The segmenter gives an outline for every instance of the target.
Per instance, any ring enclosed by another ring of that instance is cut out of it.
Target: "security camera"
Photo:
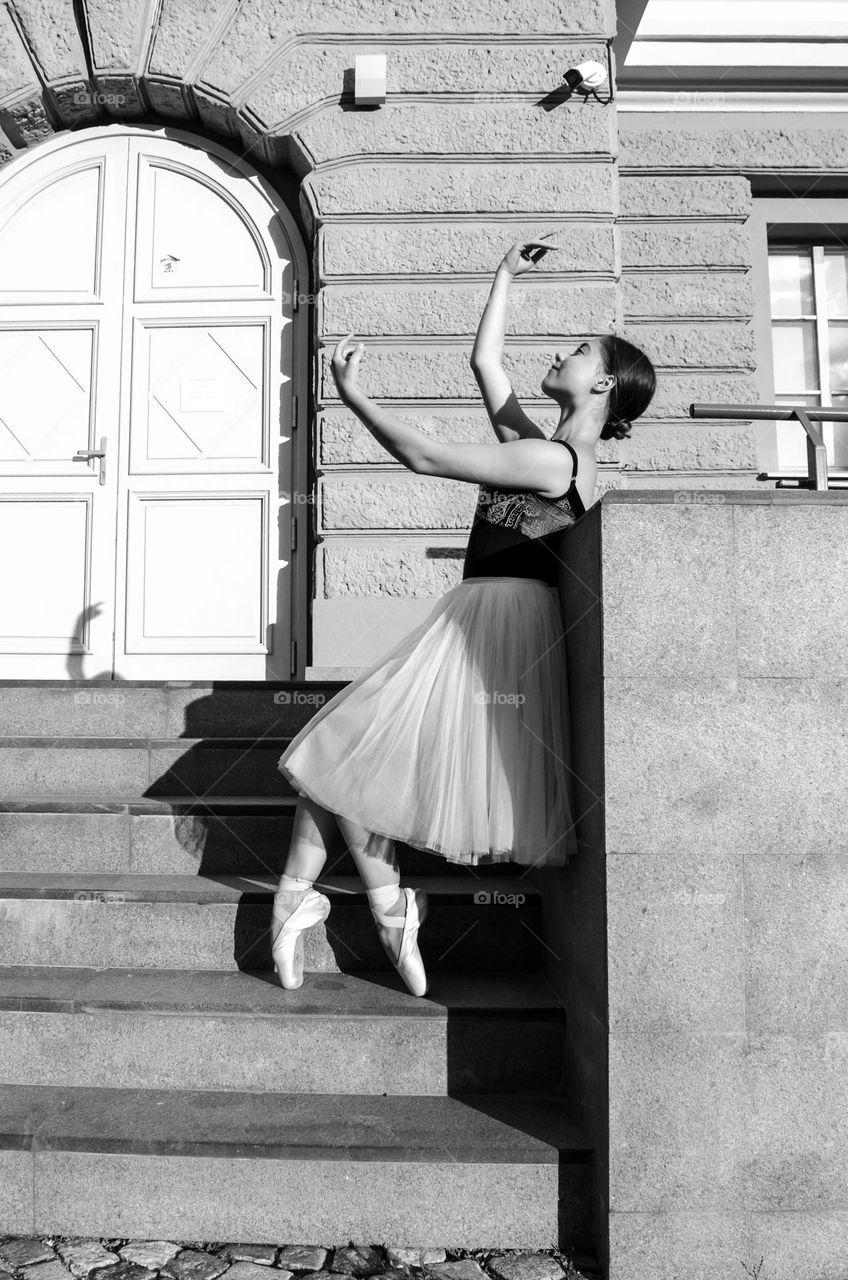
[[[603,65],[595,61],[588,61],[568,71],[565,77],[566,82],[572,90],[594,91],[601,87],[607,81],[607,72]]]

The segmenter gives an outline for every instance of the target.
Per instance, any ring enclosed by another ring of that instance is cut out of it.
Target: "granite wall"
[[[841,1280],[848,1272],[848,962],[848,853],[841,807],[848,768],[848,506],[838,492],[614,491],[562,538],[559,587],[565,624],[581,852],[566,868],[531,873],[546,888],[548,964],[567,1004],[570,1068],[598,1138],[599,1248],[609,1250],[610,1280],[705,1280],[757,1272],[778,1280]]]

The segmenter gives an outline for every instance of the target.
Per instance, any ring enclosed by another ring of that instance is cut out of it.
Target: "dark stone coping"
[[[0,872],[0,898],[72,899],[79,894],[113,894],[126,901],[145,902],[182,902],[202,904],[222,904],[255,903],[269,906],[278,882],[278,876],[259,874],[244,875],[103,873],[34,873],[25,872]],[[476,878],[415,875],[414,884],[445,905],[456,904],[467,905],[481,886]],[[358,876],[329,875],[316,879],[316,887],[332,896],[334,908],[344,907],[346,900],[354,900],[357,906],[367,901],[365,888]],[[522,894],[528,901],[541,901],[541,891],[525,877],[507,875],[502,877],[487,876],[484,888],[487,893]],[[504,909],[515,910],[514,904],[504,904]],[[401,874],[401,885],[408,883],[408,878]]]
[[[111,680],[78,678],[66,679],[22,679],[0,679],[0,688],[37,687],[57,687],[100,688],[113,689],[124,686],[142,688],[146,687],[168,690],[186,688],[206,690],[211,693],[226,691],[247,691],[266,692],[270,690],[286,691],[290,689],[303,689],[313,692],[317,689],[327,689],[340,690],[348,684],[348,680],[226,681],[212,681],[208,680],[188,681],[160,679],[142,679],[138,680],[120,679]]]
[[[0,1148],[33,1151],[66,1151],[234,1158],[533,1164],[588,1163],[592,1157],[592,1145],[574,1104],[563,1095],[549,1094],[424,1096],[318,1095],[260,1092],[170,1090],[18,1085],[5,1085],[0,1096]]]
[[[136,796],[103,798],[99,795],[77,795],[71,797],[51,795],[0,798],[0,812],[31,813],[87,813],[102,814],[169,815],[230,816],[257,817],[292,816],[298,799],[296,795],[269,797],[258,796],[226,797],[205,796],[199,799],[184,794],[175,796],[140,797]]]
[[[541,973],[447,973],[435,975],[427,998],[412,997],[397,975],[380,972],[349,974],[312,974],[300,989],[283,992],[274,975],[266,971],[239,971],[53,966],[12,966],[0,968],[0,1011],[77,1014],[118,1011],[146,1014],[185,1012],[192,1014],[254,1016],[284,1019],[312,1016],[353,1018],[398,1017],[444,1022],[449,1017],[496,1017],[500,1021],[564,1021],[564,1008],[555,990]]]
[[[0,736],[0,749],[20,749],[38,747],[64,748],[76,750],[91,749],[131,749],[158,750],[181,747],[187,750],[269,750],[282,754],[292,739],[292,735],[277,737],[269,736],[213,737],[135,738],[116,736],[105,737],[85,736],[66,736],[50,737],[45,735],[32,737]]]
[[[848,490],[770,489],[759,490],[713,489],[688,489],[682,482],[679,488],[658,489],[608,490],[594,505],[620,504],[653,505],[708,506],[719,496],[723,505],[844,505],[848,500]],[[680,498],[680,494],[686,494],[685,502]]]

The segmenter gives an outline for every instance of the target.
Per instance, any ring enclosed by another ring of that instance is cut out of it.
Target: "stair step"
[[[291,736],[194,738],[94,737],[73,736],[51,737],[0,737],[0,792],[10,798],[39,795],[72,796],[80,792],[97,792],[104,800],[114,795],[147,796],[179,796],[196,800],[207,796],[240,794],[279,796],[297,793],[278,768],[278,760],[291,741]]]
[[[0,875],[0,965],[38,965],[199,969],[271,969],[271,907],[277,877],[265,875],[244,876],[84,874],[5,872]],[[484,885],[471,876],[418,876],[414,883],[428,894],[430,911],[418,938],[427,972],[533,971],[541,968],[541,897],[538,889],[523,877],[488,876]],[[330,875],[315,882],[333,903],[328,920],[304,933],[304,964],[307,971],[331,973],[393,969],[380,941],[360,878]]]
[[[188,733],[194,738],[231,737],[235,725],[243,735],[294,735],[326,702],[351,682],[347,679],[276,683],[258,682],[104,681],[77,680],[59,681],[0,681],[0,736],[43,734],[51,739],[58,736],[179,738]]]
[[[10,1082],[85,1086],[300,1091],[442,1095],[452,1091],[485,1092],[556,1090],[563,1088],[562,1040],[564,1009],[543,974],[438,974],[426,998],[412,997],[397,974],[309,975],[297,991],[283,991],[273,973],[32,966],[0,968],[0,1078]]]
[[[190,798],[183,796],[140,797],[81,793],[69,798],[50,794],[0,799],[0,871],[71,872],[166,874],[219,874],[282,873],[290,843],[297,796],[234,796]],[[396,857],[405,874],[504,875],[504,862],[481,862],[471,868],[398,841]],[[351,876],[357,871],[340,833],[328,856],[328,871]]]
[[[568,1099],[558,1095],[456,1095],[448,1097],[332,1095],[7,1085],[0,1099],[0,1144],[6,1176],[7,1233],[110,1235],[119,1222],[122,1236],[141,1238],[235,1239],[250,1243],[277,1239],[373,1239],[414,1247],[435,1240],[447,1240],[455,1247],[548,1248],[562,1235],[575,1245],[589,1239],[593,1152],[582,1118]]]

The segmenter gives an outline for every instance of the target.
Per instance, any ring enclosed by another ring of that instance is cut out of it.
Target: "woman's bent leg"
[[[322,871],[337,828],[335,815],[301,793],[296,808],[291,841],[283,872],[285,877],[314,881]]]

